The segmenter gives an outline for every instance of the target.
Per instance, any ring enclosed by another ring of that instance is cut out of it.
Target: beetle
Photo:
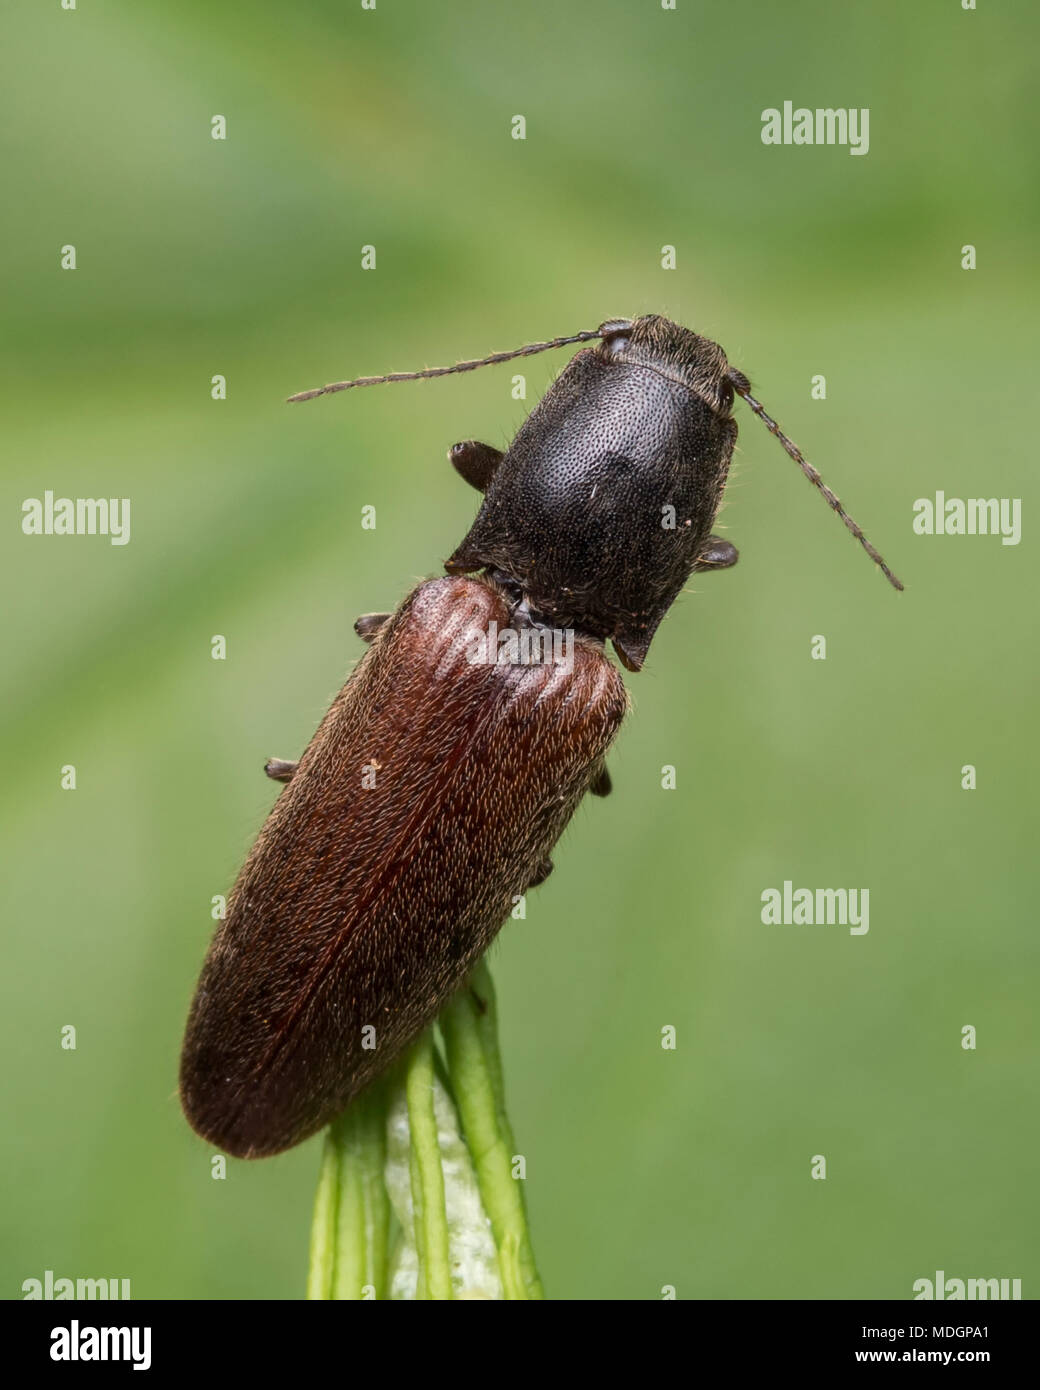
[[[818,474],[765,410],[718,344],[658,315],[648,315],[447,367],[338,382],[291,396],[293,402],[367,385],[443,376],[577,343],[583,343],[504,452],[470,439],[454,445],[448,458],[483,498],[471,529],[445,563],[446,576],[419,584],[393,613],[364,614],[354,626],[369,646],[297,764],[272,758],[265,771],[285,785],[246,860],[209,949],[190,1011],[181,1058],[180,1093],[186,1117],[198,1133],[232,1155],[253,1159],[289,1149],[328,1124],[431,1023],[489,946],[520,895],[549,875],[553,847],[583,796],[611,790],[605,757],[624,719],[628,700],[620,672],[605,652],[609,641],[624,668],[640,671],[658,625],[692,573],[731,568],[737,548],[713,531],[738,430],[731,412],[737,395],[762,420],[897,590],[903,586]]]

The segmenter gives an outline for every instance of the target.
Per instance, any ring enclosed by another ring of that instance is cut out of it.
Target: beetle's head
[[[624,319],[608,320],[600,326],[601,341],[595,349],[604,360],[637,366],[684,385],[703,400],[720,416],[730,417],[735,392],[728,374],[730,370],[725,354],[719,345],[659,315],[645,315],[632,320]]]

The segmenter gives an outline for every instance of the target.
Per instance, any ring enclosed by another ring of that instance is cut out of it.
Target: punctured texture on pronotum
[[[736,561],[736,551],[710,534],[721,500],[737,431],[725,355],[716,344],[655,315],[624,325],[595,347],[579,350],[526,420],[491,479],[473,527],[445,565],[451,573],[492,566],[520,585],[531,609],[553,625],[611,638],[626,667],[640,669],[655,629],[706,551],[724,547]]]

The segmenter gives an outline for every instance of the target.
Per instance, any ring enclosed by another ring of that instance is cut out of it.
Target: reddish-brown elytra
[[[182,1052],[180,1088],[185,1114],[198,1133],[233,1155],[259,1158],[291,1147],[324,1126],[428,1026],[486,950],[520,895],[549,875],[551,851],[583,795],[611,789],[604,759],[627,709],[623,681],[603,648],[608,639],[628,670],[640,670],[657,626],[691,574],[733,566],[739,556],[731,543],[712,534],[738,429],[730,411],[737,395],[761,418],[897,590],[901,584],[811,465],[772,420],[718,345],[658,316],[609,320],[596,329],[449,367],[334,383],[290,398],[297,401],[365,385],[442,376],[574,343],[584,343],[504,452],[472,440],[455,445],[448,457],[484,499],[470,531],[445,564],[449,577],[419,584],[393,614],[365,614],[355,626],[370,646],[298,763],[270,760],[267,774],[286,784],[245,863],[209,950],[192,1006]]]

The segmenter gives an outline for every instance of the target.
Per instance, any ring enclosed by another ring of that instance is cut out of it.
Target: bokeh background
[[[526,0],[522,3],[306,0],[235,7],[96,0],[67,13],[55,2],[10,13],[0,141],[5,171],[3,330],[4,1073],[2,1278],[8,1298],[31,1276],[130,1277],[136,1298],[300,1297],[319,1143],[210,1179],[210,1150],[186,1128],[174,1093],[181,1029],[211,926],[210,897],[226,891],[277,790],[261,773],[267,756],[296,757],[360,652],[352,619],[392,604],[442,563],[469,525],[477,500],[444,460],[457,437],[506,443],[567,355],[530,359],[527,403],[510,398],[512,368],[286,406],[286,393],[336,378],[445,363],[641,312],[660,311],[720,340],[908,585],[895,595],[747,411],[722,521],[743,555],[733,572],[696,579],[661,628],[611,764],[615,795],[581,808],[556,855],[557,872],[494,948],[511,1116],[523,1152],[536,1253],[550,1296],[568,1298],[771,1298],[908,1297],[920,1276],[1015,1277],[1037,1292],[1036,553],[1034,548],[1037,12],[1028,5],[785,4]],[[23,537],[20,503],[50,488],[58,495],[131,497],[132,542]],[[761,892],[783,883],[870,888],[870,933],[761,924]],[[1023,498],[1023,540],[914,536],[911,504],[935,493]],[[870,108],[871,152],[762,145],[761,110],[783,104]],[[227,401],[210,399],[212,375],[227,376]],[[827,1181],[809,1179],[814,1154],[827,1156]],[[227,661],[209,657],[215,633],[228,637]],[[827,636],[827,661],[809,659],[815,634]],[[978,269],[961,270],[963,244],[977,246]],[[377,270],[361,270],[362,245],[377,246]]]

